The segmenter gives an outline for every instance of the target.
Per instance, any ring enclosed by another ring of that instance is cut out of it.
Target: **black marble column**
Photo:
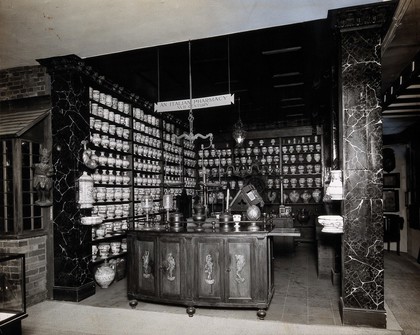
[[[343,324],[360,325],[386,328],[386,315],[384,305],[383,223],[382,194],[382,121],[380,101],[381,95],[381,37],[394,7],[393,3],[350,8],[334,12],[333,22],[339,33],[339,66],[341,66],[339,85],[341,91],[340,134],[340,154],[343,173],[344,199],[342,203],[342,214],[344,218],[344,232],[342,238],[342,294],[340,306]]]
[[[89,108],[88,104],[89,86],[101,87],[104,92],[110,92],[115,96],[151,112],[153,104],[100,75],[87,65],[76,55],[64,56],[38,60],[41,65],[45,66],[51,77],[52,119],[52,133],[53,161],[55,173],[54,181],[53,202],[54,242],[54,279],[53,298],[57,300],[79,301],[95,293],[95,285],[91,269],[91,251],[92,231],[90,226],[81,225],[81,216],[90,213],[83,213],[77,204],[78,194],[78,180],[86,168],[82,162],[83,140],[89,141]]]
[[[79,71],[78,64],[79,57],[59,57],[39,61],[42,65],[46,66],[51,78],[52,112],[52,142],[53,152],[52,156],[55,173],[53,197],[54,247],[54,278],[53,299],[61,300],[79,301],[95,293],[95,286],[90,268],[91,252],[91,227],[80,225],[81,212],[77,202],[77,181],[81,174],[83,147],[81,141],[89,139],[88,104],[87,106],[88,87]]]

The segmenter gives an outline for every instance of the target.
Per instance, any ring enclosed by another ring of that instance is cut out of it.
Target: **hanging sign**
[[[227,105],[234,104],[234,94],[224,94],[226,95],[221,95],[206,97],[192,99],[192,109],[197,109],[213,107],[222,106]],[[165,112],[186,110],[190,110],[190,99],[186,99],[182,100],[178,100],[159,102],[154,104],[154,108],[155,112]]]

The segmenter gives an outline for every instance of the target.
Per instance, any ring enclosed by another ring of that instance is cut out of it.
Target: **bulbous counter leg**
[[[130,300],[129,302],[129,306],[133,309],[135,309],[138,303],[138,301],[136,300]]]
[[[266,315],[267,314],[265,309],[259,309],[257,312],[257,316],[260,320],[264,320]]]
[[[186,313],[187,313],[189,317],[193,317],[194,313],[195,315],[196,309],[194,306],[189,306],[188,308],[187,306]]]

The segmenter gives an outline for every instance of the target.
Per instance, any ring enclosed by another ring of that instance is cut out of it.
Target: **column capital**
[[[358,30],[373,27],[382,28],[384,35],[392,20],[393,15],[397,6],[397,1],[392,1],[382,2],[365,5],[342,8],[329,11],[328,17],[330,18],[331,26],[334,30],[346,31],[351,30]]]

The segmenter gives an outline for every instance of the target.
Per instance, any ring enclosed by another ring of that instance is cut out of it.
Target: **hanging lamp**
[[[246,134],[246,132],[244,128],[244,124],[242,122],[240,115],[240,98],[237,99],[238,105],[238,110],[239,116],[238,121],[234,124],[233,128],[233,132],[232,135],[237,145],[237,146],[241,146],[245,138]],[[228,37],[228,83],[229,87],[228,89],[230,95],[230,80],[231,82],[230,73],[230,40]]]
[[[206,140],[204,139],[209,139],[210,143],[208,147],[205,148],[207,148],[211,147],[213,142],[213,134],[209,133],[205,135],[199,133],[195,134],[194,135],[193,128],[193,124],[194,118],[193,114],[192,95],[192,90],[191,57],[191,41],[189,41],[189,86],[190,104],[189,117],[188,115],[189,125],[189,134],[185,133],[181,135],[172,137],[172,138],[174,142],[174,138],[182,140],[184,139],[187,140],[192,144],[196,139],[200,138]],[[201,148],[204,148],[203,144]]]
[[[239,116],[238,121],[234,124],[233,128],[233,132],[232,135],[234,139],[238,146],[241,146],[243,143],[245,139],[246,135],[246,130],[244,129],[244,125],[242,122],[240,115],[240,100],[238,97],[238,112]]]

